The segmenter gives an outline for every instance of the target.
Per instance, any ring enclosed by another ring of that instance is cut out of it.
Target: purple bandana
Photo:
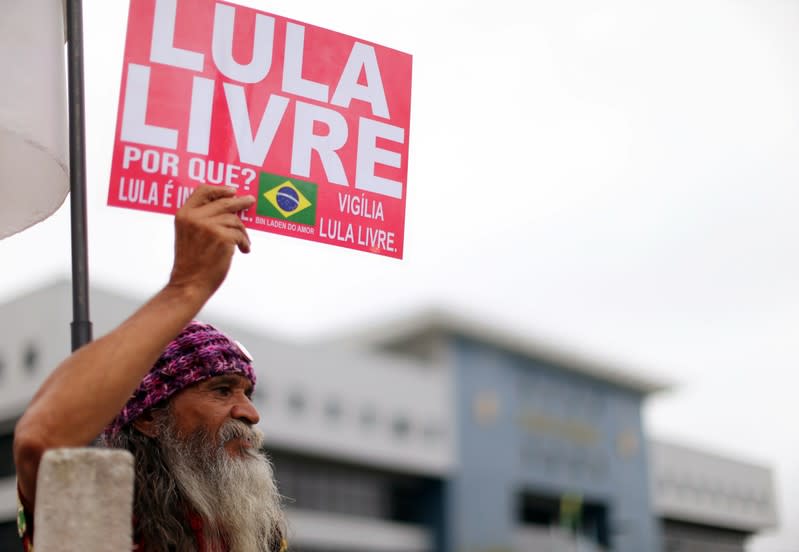
[[[104,431],[104,435],[113,435],[150,408],[168,399],[181,390],[191,385],[216,376],[227,374],[239,374],[245,376],[255,385],[256,379],[252,366],[252,359],[239,345],[211,325],[193,320],[167,347],[141,382],[119,414]]]

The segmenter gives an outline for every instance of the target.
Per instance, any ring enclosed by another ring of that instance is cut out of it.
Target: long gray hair
[[[233,459],[224,449],[224,443],[235,437],[257,439],[260,447],[261,436],[241,422],[232,419],[220,429],[217,445],[206,432],[198,432],[186,438],[178,436],[166,406],[154,413],[158,429],[158,438],[148,437],[130,424],[115,435],[104,439],[103,444],[108,447],[127,449],[133,454],[135,465],[134,529],[136,541],[143,543],[148,552],[196,552],[197,544],[189,517],[189,511],[202,517],[206,543],[211,551],[222,542],[226,542],[232,552],[279,552],[284,545],[285,523],[270,464],[267,458],[257,450],[248,450],[246,459]]]

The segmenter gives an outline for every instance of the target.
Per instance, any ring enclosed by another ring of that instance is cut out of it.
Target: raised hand
[[[235,246],[243,253],[249,253],[251,244],[245,227],[236,213],[249,208],[256,200],[251,196],[235,196],[235,189],[215,186],[199,186],[175,215],[175,257],[169,285],[194,288],[209,296],[221,285],[227,275]]]

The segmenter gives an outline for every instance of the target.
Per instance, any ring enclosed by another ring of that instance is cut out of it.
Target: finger
[[[245,241],[239,244],[238,245],[239,249],[242,253],[247,254],[251,252],[251,242],[248,233],[245,229],[243,232]]]
[[[241,219],[236,215],[230,213],[225,215],[218,215],[211,219],[214,223],[229,229],[236,230],[244,234],[244,236],[247,240],[247,251],[241,250],[245,253],[249,253],[249,250],[252,245],[249,234]]]
[[[221,186],[199,185],[187,199],[184,205],[190,208],[194,207],[198,207],[221,198],[231,197],[235,195],[235,188]]]
[[[226,228],[226,234],[232,243],[235,243],[239,250],[243,253],[249,253],[251,249],[251,244],[246,230],[235,229],[231,228]]]
[[[235,213],[250,208],[255,202],[255,197],[247,195],[245,196],[225,197],[211,201],[200,207],[200,215],[205,216],[212,217],[216,215],[227,213]]]
[[[224,214],[218,215],[210,219],[213,222],[222,226],[230,228],[237,229],[244,231],[245,227],[243,222],[238,215],[231,213]]]
[[[230,235],[229,231],[225,233],[228,237],[232,236],[232,241],[238,245],[240,250],[245,253],[249,253],[251,246],[251,242],[246,228],[242,220],[236,214],[223,214],[212,218],[211,221],[227,230],[232,230],[239,233]],[[242,235],[244,238],[244,243],[239,239]]]

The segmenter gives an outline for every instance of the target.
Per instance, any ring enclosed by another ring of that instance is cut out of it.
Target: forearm
[[[107,335],[79,349],[61,363],[37,392],[25,413],[18,423],[15,432],[15,456],[21,490],[33,501],[35,478],[41,453],[50,448],[84,446],[90,443],[117,414],[166,346],[197,313],[211,294],[196,288],[167,286],[122,324]]]

